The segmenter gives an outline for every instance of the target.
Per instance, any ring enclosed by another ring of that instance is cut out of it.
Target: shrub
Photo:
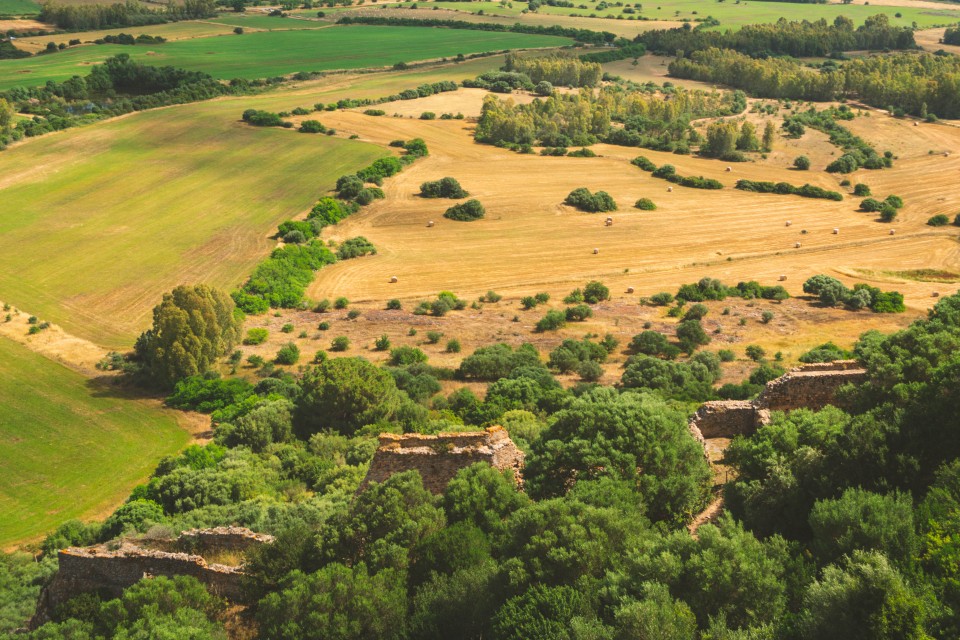
[[[287,365],[292,365],[298,362],[300,355],[300,349],[295,343],[290,342],[280,348],[274,360],[276,364]]]
[[[346,316],[348,320],[353,320],[360,316],[361,314],[360,310],[354,309],[353,309],[348,312]]]
[[[589,318],[592,317],[593,313],[592,309],[588,306],[584,304],[579,304],[579,305],[568,307],[565,312],[565,317],[567,321],[580,322],[584,321]]]
[[[407,366],[419,363],[426,362],[427,356],[423,351],[415,347],[406,346],[402,346],[391,350],[390,364],[394,366]]]
[[[794,167],[799,170],[809,170],[811,164],[809,158],[803,155],[802,155],[795,158],[793,162]]]
[[[605,212],[617,210],[617,206],[612,197],[604,191],[599,191],[594,194],[587,189],[581,187],[571,192],[564,201],[564,203],[586,212]]]
[[[949,219],[947,215],[942,214],[938,214],[928,219],[926,224],[930,226],[936,227],[945,226],[949,224]]]
[[[390,299],[386,304],[386,310],[402,310],[402,304],[399,299]]]
[[[320,121],[314,120],[306,120],[300,123],[299,131],[305,133],[322,133],[326,132],[326,128]]]
[[[502,296],[491,290],[486,293],[484,297],[484,301],[490,303],[494,303],[499,302],[502,298]]]
[[[386,351],[390,349],[391,343],[388,335],[384,334],[375,340],[375,350],[380,351]]]
[[[420,186],[420,196],[426,198],[443,198],[458,199],[468,197],[469,193],[463,189],[457,180],[451,177],[445,177],[439,180],[423,182]]]
[[[733,351],[727,349],[723,349],[716,352],[721,362],[733,362],[735,359],[735,355]]]
[[[885,203],[880,209],[880,217],[881,221],[886,223],[893,222],[896,218],[898,214],[896,208],[890,205]]]
[[[432,120],[436,119],[436,114],[433,112],[426,111],[428,112],[422,112],[420,115],[419,119],[424,120]]]
[[[436,344],[440,341],[444,334],[438,331],[428,331],[426,335],[427,337],[427,342],[430,344]]]
[[[867,197],[871,195],[871,190],[869,186],[865,184],[859,183],[854,186],[853,194],[858,197]]]
[[[443,216],[446,218],[457,221],[474,221],[483,218],[485,214],[485,210],[482,204],[478,200],[472,199],[465,202],[453,206],[447,209]]]
[[[692,353],[697,346],[709,344],[710,339],[703,328],[700,322],[696,320],[684,320],[678,326],[676,332],[677,338],[682,349],[688,353]]]
[[[330,327],[330,323],[325,321],[324,322],[320,322],[318,325],[318,329],[322,331],[328,331]]]
[[[586,303],[591,304],[595,304],[609,299],[610,295],[609,288],[598,281],[592,281],[587,283],[583,290],[583,298]]]
[[[243,345],[258,345],[264,343],[268,337],[269,332],[266,328],[250,328],[243,340]]]
[[[294,329],[294,325],[291,323],[285,323],[281,328],[281,332],[286,333],[292,333]]]
[[[748,345],[745,350],[745,352],[748,358],[756,362],[758,362],[763,359],[766,354],[765,350],[761,347],[757,345]]]
[[[638,156],[631,161],[631,165],[632,164],[636,166],[645,171],[652,172],[657,170],[657,166],[650,160],[643,156]]]
[[[345,297],[338,297],[334,302],[334,308],[339,310],[346,309],[349,304],[349,300]]]
[[[761,318],[762,324],[768,324],[774,317],[774,313],[768,310],[762,312]]]
[[[350,345],[350,341],[348,337],[344,336],[338,336],[332,340],[330,350],[336,352],[342,352],[347,350]]]
[[[566,325],[566,316],[564,312],[557,310],[552,310],[547,312],[545,316],[538,321],[535,328],[537,332],[542,332],[558,330]]]
[[[672,304],[674,297],[672,293],[666,292],[661,292],[651,296],[650,300],[654,305],[661,306],[666,306]]]
[[[566,156],[573,157],[584,157],[589,158],[596,157],[596,153],[588,148],[583,148],[573,151],[568,152]]]
[[[642,210],[649,211],[656,210],[656,205],[651,199],[647,198],[639,198],[635,203],[635,208]]]
[[[576,371],[582,380],[586,382],[594,382],[600,379],[604,372],[601,364],[593,360],[587,360],[579,364]]]
[[[459,353],[461,350],[461,342],[457,339],[451,339],[446,346],[446,352],[451,353]]]
[[[375,255],[377,251],[374,245],[363,236],[360,236],[348,239],[341,243],[337,251],[337,257],[342,260],[355,258],[367,255]]]

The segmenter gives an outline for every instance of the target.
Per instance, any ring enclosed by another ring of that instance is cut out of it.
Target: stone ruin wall
[[[523,452],[513,443],[505,429],[495,425],[483,431],[455,433],[441,433],[437,435],[407,434],[399,435],[386,433],[379,435],[379,445],[372,460],[367,474],[358,491],[364,490],[370,482],[382,482],[394,474],[416,469],[422,476],[424,487],[436,495],[442,493],[451,479],[462,469],[478,462],[485,462],[499,470],[512,470],[518,485],[522,483]]]
[[[758,427],[769,422],[770,411],[789,411],[804,408],[818,410],[837,403],[836,392],[842,386],[849,383],[857,384],[865,381],[866,371],[854,360],[807,364],[793,369],[769,383],[754,401],[715,401],[703,403],[689,423],[690,432],[701,444],[705,438],[731,437],[753,433]]]
[[[59,569],[51,583],[44,588],[39,599],[36,613],[30,624],[31,628],[35,628],[50,620],[51,614],[60,606],[81,593],[95,592],[111,598],[120,596],[124,590],[146,577],[164,576],[171,577],[184,575],[193,577],[206,586],[210,592],[231,602],[244,603],[244,598],[241,586],[243,575],[242,567],[210,564],[201,555],[144,548],[125,540],[115,549],[110,543],[83,548],[69,548],[58,551]],[[220,527],[207,530],[191,530],[184,533],[173,543],[194,548],[201,547],[207,550],[223,550],[244,551],[255,545],[273,543],[274,537],[235,527]]]

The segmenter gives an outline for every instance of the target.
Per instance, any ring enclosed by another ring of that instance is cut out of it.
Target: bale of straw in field
[[[390,279],[390,283],[397,283],[398,281],[398,277],[396,276],[392,276]]]
[[[594,248],[593,250],[593,254],[595,255],[599,254],[600,251],[599,248]]]

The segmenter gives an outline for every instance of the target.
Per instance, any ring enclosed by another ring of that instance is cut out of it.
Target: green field
[[[201,38],[148,46],[103,45],[78,47],[57,53],[16,60],[0,61],[0,89],[41,84],[49,80],[61,81],[76,75],[85,75],[87,66],[122,52],[157,66],[167,65],[206,72],[218,78],[263,78],[298,72],[387,66],[402,61],[406,62],[505,49],[561,46],[571,42],[566,38],[509,33],[421,28],[355,26],[293,31],[269,31],[209,38]]]
[[[254,29],[276,30],[309,29],[328,27],[330,23],[311,20],[292,18],[272,17],[261,14],[228,13],[206,21],[231,26],[239,26]],[[310,10],[307,15],[316,16],[316,10]]]
[[[37,15],[40,11],[40,4],[31,0],[0,0],[0,15]]]
[[[945,5],[943,9],[888,6],[867,6],[860,2],[848,5],[834,4],[803,4],[784,2],[704,2],[700,0],[663,0],[655,3],[645,3],[635,16],[656,20],[672,20],[693,19],[713,16],[721,22],[720,28],[750,24],[775,22],[781,17],[791,20],[816,20],[822,18],[832,20],[839,15],[845,15],[860,25],[867,17],[880,13],[887,14],[894,23],[909,27],[915,21],[920,28],[956,22],[960,19],[960,7]],[[447,9],[475,12],[481,10],[491,15],[518,16],[528,5],[523,2],[513,2],[503,8],[499,2],[441,2],[419,2],[418,6],[436,6]],[[575,8],[555,7],[544,4],[538,10],[539,14],[591,16],[628,19],[631,15],[622,13],[624,7],[610,6],[602,10],[596,10],[597,0],[578,0]],[[399,5],[409,7],[412,2]],[[587,9],[578,8],[582,3]],[[898,12],[902,18],[895,17]]]
[[[111,390],[97,390],[86,378],[7,339],[0,338],[0,456],[4,469],[0,476],[0,548],[45,534],[66,520],[99,513],[123,500],[134,485],[147,477],[162,456],[174,453],[186,444],[189,434],[178,426],[173,416],[138,401],[112,396]]]
[[[343,174],[354,171],[386,153],[381,147],[339,138],[301,134],[291,130],[254,128],[237,121],[248,102],[232,100],[144,112],[130,117],[40,138],[0,154],[0,298],[63,326],[70,332],[110,347],[129,347],[136,335],[149,324],[150,311],[163,292],[183,282],[204,282],[227,288],[239,285],[275,243],[269,236],[278,223],[305,210]]]

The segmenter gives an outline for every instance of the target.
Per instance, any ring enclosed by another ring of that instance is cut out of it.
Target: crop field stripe
[[[52,54],[24,59],[0,61],[0,90],[42,84],[49,80],[62,81],[76,75],[85,75],[89,66],[121,53],[155,66],[170,66],[206,72],[221,79],[270,77],[303,71],[317,71],[388,66],[397,63],[508,49],[552,47],[570,44],[570,38],[510,33],[412,27],[338,26],[329,28],[282,31],[265,31],[236,36],[182,40],[158,45],[142,46],[106,45],[79,47]]]
[[[174,453],[186,444],[190,435],[178,426],[173,415],[134,400],[113,395],[114,390],[96,389],[86,378],[7,339],[0,337],[0,458],[3,462],[3,471],[0,475],[0,548],[41,535],[66,520],[97,514],[123,500],[133,486],[148,475],[162,456]]]
[[[0,0],[0,15],[34,15],[39,14],[40,10],[39,3],[29,0]]]

